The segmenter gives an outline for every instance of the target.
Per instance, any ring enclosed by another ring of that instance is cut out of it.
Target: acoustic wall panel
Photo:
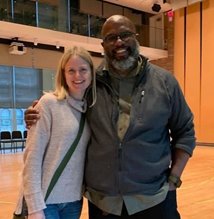
[[[186,98],[194,114],[197,141],[202,145],[214,145],[214,100],[213,93],[214,83],[214,57],[213,53],[214,49],[214,1],[210,0],[205,0],[205,1],[191,5],[183,9],[181,9],[175,12],[175,43],[174,70],[176,78],[178,79],[183,89]]]
[[[198,139],[200,135],[200,95],[201,89],[200,85],[201,65],[201,39],[200,10],[200,3],[198,3],[188,7],[186,11],[186,32],[185,30],[186,36],[185,35],[186,40],[185,57],[186,59],[185,64],[186,62],[185,69],[185,96],[188,103],[190,107],[194,114],[194,120],[196,131],[196,135]]]
[[[214,143],[214,87],[214,33],[214,0],[204,1],[203,4],[202,28],[202,75],[201,84],[202,88],[201,99],[201,129],[202,135],[200,140],[204,142],[210,142]]]
[[[174,27],[174,68],[174,74],[178,81],[184,93],[184,75],[185,71],[184,64],[184,43],[185,45],[184,38],[184,9],[181,9],[175,12]]]

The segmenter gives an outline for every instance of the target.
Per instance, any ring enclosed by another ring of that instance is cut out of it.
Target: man
[[[115,219],[119,218],[148,219],[180,219],[177,209],[176,198],[176,188],[181,185],[181,175],[195,146],[195,136],[193,121],[193,116],[186,102],[176,79],[165,70],[153,65],[144,57],[139,54],[139,45],[137,40],[135,27],[129,19],[120,15],[112,15],[104,24],[101,32],[103,39],[102,45],[105,53],[104,62],[97,71],[97,102],[87,113],[89,123],[92,130],[91,140],[88,147],[85,169],[85,196],[89,201],[89,219]],[[31,119],[35,119],[34,111],[29,109],[26,114],[26,123],[30,125]]]

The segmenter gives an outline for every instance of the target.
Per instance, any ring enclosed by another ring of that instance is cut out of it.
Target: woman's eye
[[[71,74],[73,74],[75,71],[72,69],[70,69],[69,72]]]
[[[86,73],[87,71],[87,69],[83,68],[84,69],[80,69],[81,74],[82,73]]]
[[[68,69],[67,73],[68,72],[70,74],[76,74],[74,73],[79,72],[79,74],[84,74],[88,72],[88,69],[86,68],[81,68],[77,70],[73,69]]]

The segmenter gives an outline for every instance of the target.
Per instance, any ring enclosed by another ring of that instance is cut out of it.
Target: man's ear
[[[102,47],[105,47],[103,46],[104,42],[101,42]]]

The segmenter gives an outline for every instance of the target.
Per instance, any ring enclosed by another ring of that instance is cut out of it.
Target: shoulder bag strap
[[[64,169],[71,157],[77,146],[83,131],[85,122],[85,114],[82,113],[81,116],[80,124],[79,128],[78,133],[74,141],[66,154],[56,170],[52,178],[46,193],[45,200],[46,201],[50,194],[53,188],[57,182]]]

